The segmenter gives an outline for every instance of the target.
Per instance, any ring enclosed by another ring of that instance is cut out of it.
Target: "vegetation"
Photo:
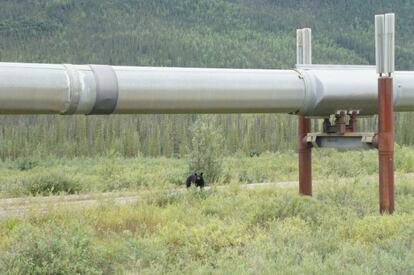
[[[410,179],[399,178],[397,192],[397,213],[392,216],[378,214],[378,188],[376,180],[357,180],[348,184],[339,184],[335,177],[316,184],[315,196],[311,198],[300,197],[295,189],[271,187],[252,190],[241,189],[239,185],[232,184],[225,190],[199,191],[195,188],[185,193],[171,193],[167,191],[154,191],[143,195],[141,200],[135,204],[122,206],[106,202],[95,208],[81,210],[75,207],[54,207],[44,214],[33,212],[22,217],[1,218],[0,223],[0,274],[111,274],[115,273],[164,274],[298,274],[332,274],[340,270],[345,274],[410,274],[414,268],[412,259],[414,255],[414,190]]]
[[[412,114],[396,115],[396,205],[397,213],[392,216],[378,214],[377,151],[339,152],[331,150],[314,151],[313,169],[315,180],[314,198],[300,197],[290,183],[248,190],[244,185],[259,182],[284,182],[297,180],[296,120],[294,116],[268,114],[230,115],[152,115],[96,116],[0,116],[0,194],[1,198],[64,194],[134,191],[141,197],[135,204],[119,205],[107,200],[92,208],[53,206],[44,211],[32,210],[25,215],[12,217],[0,216],[0,274],[286,274],[352,274],[411,274],[414,269],[414,192],[413,184],[414,160]],[[0,12],[0,62],[90,63],[122,65],[247,68],[291,68],[295,62],[295,28],[308,26],[314,29],[314,63],[374,64],[373,15],[394,10],[397,14],[397,69],[413,69],[414,39],[412,24],[414,7],[410,1],[396,0],[303,1],[259,0],[151,0],[81,0],[25,1],[3,0]],[[171,191],[183,186],[188,170],[204,170],[209,177],[211,189],[200,191],[195,188],[182,192]],[[376,118],[360,119],[361,129],[373,131],[376,125]]]
[[[374,29],[373,18],[375,13],[393,11],[397,13],[397,28],[396,63],[398,69],[413,69],[414,41],[412,18],[414,7],[410,1],[395,0],[385,1],[324,1],[234,0],[230,1],[216,0],[174,0],[166,1],[126,0],[119,2],[107,0],[83,0],[25,1],[3,0],[0,12],[0,60],[11,62],[90,63],[124,65],[160,66],[262,68],[291,68],[295,62],[295,29],[304,26],[312,27],[314,31],[314,63],[374,64]],[[25,157],[34,155],[64,157],[93,156],[117,152],[124,156],[175,156],[188,154],[192,139],[189,129],[198,116],[190,115],[167,116],[163,115],[124,116],[106,117],[0,116],[0,159]],[[230,155],[240,150],[246,153],[295,149],[296,118],[285,115],[224,115],[210,116],[211,124],[222,127],[226,152]],[[402,114],[397,116],[396,130],[398,143],[404,145],[414,144],[414,137],[411,126],[412,114]],[[375,126],[375,119],[362,122],[363,129],[372,130]]]
[[[27,170],[20,170],[21,160],[11,161],[11,160],[0,163],[0,197],[16,197],[30,195],[38,195],[84,193],[92,193],[120,191],[169,190],[184,186],[186,177],[189,175],[188,158],[151,158],[147,157],[125,158],[119,155],[108,155],[104,157],[64,159],[60,158],[36,159],[37,166]],[[241,153],[223,158],[220,176],[215,179],[207,178],[207,184],[212,185],[245,184],[268,182],[287,182],[297,180],[297,154],[293,152],[277,153],[265,152],[258,156],[251,156]],[[313,173],[316,180],[320,182],[327,180],[347,179],[358,182],[368,180],[377,182],[378,161],[376,151],[338,152],[334,150],[313,150]],[[395,157],[396,172],[401,175],[409,174],[414,172],[414,149],[410,147],[403,147],[397,146]]]
[[[205,179],[211,182],[215,182],[218,181],[223,169],[223,163],[222,159],[223,153],[223,137],[218,129],[216,129],[210,124],[206,118],[199,118],[194,124],[191,129],[192,139],[192,146],[190,150],[189,165],[189,173],[204,173]]]

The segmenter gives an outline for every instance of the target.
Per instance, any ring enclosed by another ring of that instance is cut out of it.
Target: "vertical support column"
[[[299,115],[298,120],[298,144],[299,166],[299,192],[301,195],[305,195],[312,196],[312,166],[311,147],[307,145],[306,138],[307,134],[311,131],[311,120],[302,115]],[[297,30],[297,64],[311,64],[312,62],[311,32],[310,28],[303,29]]]
[[[301,195],[305,195],[312,196],[312,158],[311,154],[312,152],[306,141],[306,135],[310,132],[311,128],[311,121],[304,116],[300,115],[298,119],[298,144],[299,150],[298,148],[299,162],[299,192]]]
[[[378,108],[379,112],[378,123],[378,138],[379,160],[379,187],[380,209],[381,213],[387,212],[391,214],[394,212],[394,149],[393,104],[393,79],[387,76],[378,78]]]
[[[376,41],[377,74],[379,72],[378,87],[378,139],[379,161],[379,196],[380,212],[392,214],[394,211],[394,150],[393,91],[393,81],[392,74],[394,71],[394,36],[395,23],[394,14],[387,14],[385,15],[378,15],[375,17]]]

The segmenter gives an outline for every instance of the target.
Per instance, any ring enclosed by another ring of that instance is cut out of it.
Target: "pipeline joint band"
[[[90,65],[90,69],[91,68],[95,77],[96,85],[96,99],[95,104],[92,110],[88,115],[101,115],[110,114],[114,112],[118,101],[119,92],[118,81],[116,74],[112,67],[113,66],[101,65]]]
[[[65,106],[65,110],[61,113],[67,115],[75,114],[79,104],[81,91],[82,89],[80,81],[79,76],[76,69],[73,65],[69,64],[64,64],[69,81],[69,86],[68,84],[69,89],[68,98],[66,99]]]

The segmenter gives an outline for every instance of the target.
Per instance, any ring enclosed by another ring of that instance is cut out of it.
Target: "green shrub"
[[[363,244],[372,243],[380,243],[384,240],[388,240],[394,238],[394,236],[398,236],[404,230],[406,230],[411,227],[411,229],[414,228],[412,225],[414,220],[412,216],[408,215],[390,216],[385,215],[385,216],[374,215],[372,216],[367,216],[358,221],[351,226],[349,230],[345,232],[345,236],[353,241],[358,242]]]
[[[266,224],[269,222],[277,220],[283,220],[292,217],[299,217],[306,221],[313,223],[319,223],[321,220],[320,214],[324,206],[318,201],[313,198],[303,197],[296,194],[286,194],[282,195],[278,195],[267,197],[260,197],[261,200],[257,202],[256,206],[257,208],[252,217],[251,224]]]
[[[405,214],[401,213],[400,200],[394,216],[382,216],[378,214],[377,185],[376,183],[358,182],[351,184],[315,184],[314,198],[299,196],[296,189],[276,188],[244,189],[238,184],[231,184],[228,188],[202,191],[194,188],[185,192],[158,191],[146,192],[137,203],[130,205],[117,205],[111,202],[103,203],[98,207],[82,210],[63,210],[56,208],[45,214],[29,213],[24,218],[0,219],[0,274],[41,274],[93,273],[114,274],[320,274],[334,274],[339,270],[346,270],[345,274],[411,274],[414,266],[412,259],[414,255],[413,244],[414,237],[413,208],[405,207]],[[413,205],[413,195],[402,195],[406,205]]]
[[[222,173],[223,169],[223,138],[220,132],[209,123],[208,116],[203,116],[198,119],[191,128],[192,138],[189,163],[189,173],[193,173],[195,172],[199,173],[203,172],[206,181],[212,182],[216,182]]]
[[[158,192],[154,192],[150,194],[146,195],[143,196],[143,200],[147,203],[159,207],[165,207],[171,204],[177,203],[178,202],[182,199],[185,194],[179,193],[175,193],[167,191],[160,191]]]
[[[33,226],[27,225],[20,228],[15,234],[14,238],[5,251],[0,252],[0,270],[1,274],[101,274],[105,264],[100,262],[100,258],[97,250],[93,247],[91,234],[87,231],[74,228],[70,231],[66,230],[59,226],[52,224],[41,230]]]
[[[396,145],[395,148],[395,164],[396,170],[397,170],[404,173],[410,173],[414,171],[414,156],[412,148],[406,146],[402,146]]]
[[[167,248],[161,244],[157,239],[156,241],[147,239],[133,240],[128,241],[129,250],[130,254],[126,256],[132,259],[134,259],[134,261],[130,268],[132,270],[143,270],[147,269],[150,274],[160,274],[163,272],[156,272],[156,265],[160,265],[166,261],[168,252]]]
[[[25,158],[21,158],[16,161],[16,168],[21,171],[31,170],[32,169],[37,166],[38,166],[39,162],[39,161],[33,158],[27,157],[23,157]]]
[[[63,193],[68,194],[73,194],[77,193],[82,190],[82,186],[78,181],[63,174],[59,173],[48,173],[36,175],[23,179],[23,189],[26,194],[37,195],[46,195]]]
[[[316,198],[325,204],[329,205],[336,208],[335,210],[339,212],[347,212],[350,210],[357,215],[361,216],[377,211],[377,205],[374,204],[378,201],[375,197],[377,190],[372,188],[364,182],[355,180],[354,182],[348,183],[341,183],[337,182],[327,183],[321,183],[320,191],[316,194]]]

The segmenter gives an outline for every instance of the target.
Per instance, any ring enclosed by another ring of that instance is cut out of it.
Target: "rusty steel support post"
[[[395,70],[395,14],[375,15],[376,58],[377,72],[379,74],[378,83],[378,138],[377,138],[379,154],[379,194],[380,212],[392,214],[394,211],[394,136],[393,117],[393,80],[392,75]]]
[[[299,193],[302,195],[312,196],[312,169],[311,146],[309,146],[306,140],[307,135],[311,130],[311,120],[302,115],[299,115],[298,120],[298,144],[299,166]],[[312,64],[312,42],[311,29],[307,28],[303,29],[297,30],[297,64]]]
[[[299,164],[299,193],[302,195],[312,196],[312,166],[311,147],[307,144],[306,139],[307,134],[311,131],[311,120],[301,115],[298,118],[298,142]]]
[[[394,212],[394,149],[393,104],[393,79],[390,77],[380,77],[378,80],[378,110],[379,114],[378,121],[378,139],[379,161],[379,189],[380,211],[382,213],[388,213],[390,214]]]

